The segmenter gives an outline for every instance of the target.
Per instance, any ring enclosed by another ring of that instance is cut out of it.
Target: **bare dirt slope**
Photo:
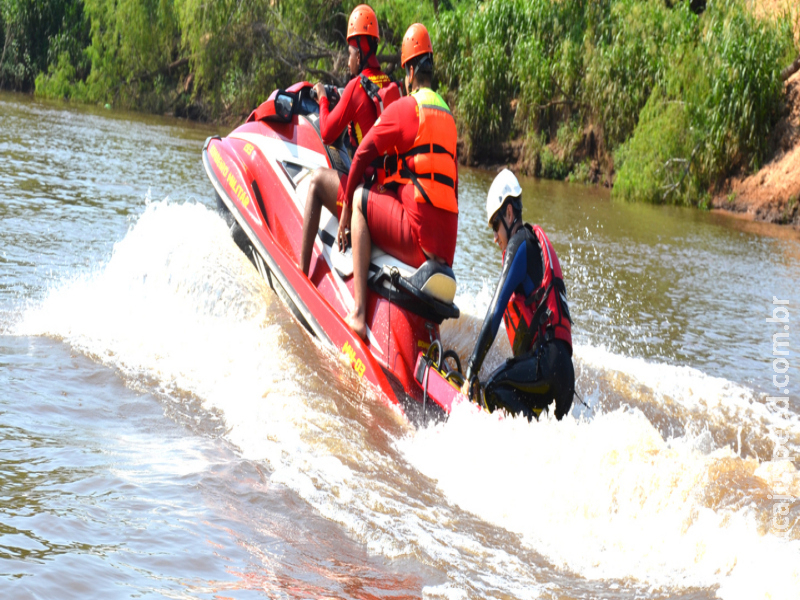
[[[775,152],[772,159],[757,172],[744,178],[734,178],[729,181],[725,191],[714,198],[712,203],[714,208],[743,213],[756,220],[788,224],[800,229],[800,73],[797,73],[786,82],[786,101],[788,112],[779,122],[773,134],[773,145]]]
[[[785,86],[785,101],[786,111],[773,132],[771,145],[774,149],[772,157],[762,169],[748,177],[734,177],[728,182],[723,191],[713,199],[712,204],[714,208],[741,213],[755,220],[788,224],[800,229],[800,145],[800,71],[787,80]],[[800,43],[800,9],[790,0],[753,0],[754,13],[763,18],[788,18],[792,20],[796,40]]]

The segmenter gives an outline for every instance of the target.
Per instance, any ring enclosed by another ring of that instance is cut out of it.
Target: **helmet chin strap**
[[[507,240],[510,240],[512,233],[511,233],[520,219],[515,212],[515,217],[510,227],[506,225],[505,218],[504,214],[501,214],[501,222],[506,232]]]

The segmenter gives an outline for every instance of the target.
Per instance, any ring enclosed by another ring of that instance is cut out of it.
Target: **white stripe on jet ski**
[[[301,146],[259,134],[247,132],[233,132],[229,137],[236,138],[250,143],[259,149],[267,160],[272,163],[273,169],[283,160],[305,167],[311,171],[319,167],[329,167],[328,156]],[[338,230],[338,221],[326,208],[322,207],[321,222],[326,214],[330,216],[324,228],[320,228],[316,241],[322,243],[321,253],[328,265],[334,279],[340,300],[348,309],[352,310],[354,302],[344,281],[333,266],[331,255],[333,245],[320,234],[331,225],[331,221],[335,222],[334,229]],[[379,263],[387,263],[400,269],[405,277],[414,271],[406,264],[374,247],[373,248],[369,272],[374,272],[379,268],[373,261],[377,258]],[[307,175],[303,175],[296,181],[292,179],[290,188],[287,181],[280,178],[287,192],[292,198],[301,214],[304,212],[305,199],[300,199],[296,192],[300,181]],[[380,345],[367,325],[367,335],[373,350],[382,355],[384,354]],[[275,171],[282,172],[287,178],[291,178],[283,167]]]
[[[259,134],[247,132],[232,132],[229,137],[243,140],[250,143],[259,148],[264,156],[278,160],[292,162],[310,169],[314,169],[318,167],[328,167],[328,159],[326,155],[304,147],[277,139]]]

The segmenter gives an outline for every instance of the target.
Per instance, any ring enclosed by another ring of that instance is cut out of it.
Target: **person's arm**
[[[524,282],[527,272],[527,257],[526,244],[523,238],[523,243],[509,244],[501,273],[495,293],[489,307],[466,370],[466,380],[469,381],[473,375],[477,375],[490,348],[498,332],[506,308],[515,289]]]
[[[353,78],[346,86],[339,101],[333,111],[329,111],[329,101],[327,96],[321,96],[319,103],[319,119],[320,133],[324,144],[333,144],[354,118],[356,109],[353,96],[358,80]]]

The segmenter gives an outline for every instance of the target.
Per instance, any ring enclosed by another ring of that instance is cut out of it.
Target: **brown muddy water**
[[[529,422],[459,408],[446,423],[417,429],[358,385],[353,373],[298,325],[230,239],[200,161],[202,142],[217,130],[180,121],[36,101],[26,96],[0,95],[0,589],[6,598],[346,598],[743,599],[800,597],[800,372],[800,237],[790,232],[693,210],[617,203],[604,190],[560,183],[523,181],[525,217],[544,226],[562,259],[575,325],[579,402],[564,421]],[[499,273],[500,255],[484,222],[484,200],[492,175],[467,169],[461,171],[460,230],[455,265],[462,319],[443,325],[444,344],[468,355]],[[508,344],[496,342],[487,369],[503,360]]]

